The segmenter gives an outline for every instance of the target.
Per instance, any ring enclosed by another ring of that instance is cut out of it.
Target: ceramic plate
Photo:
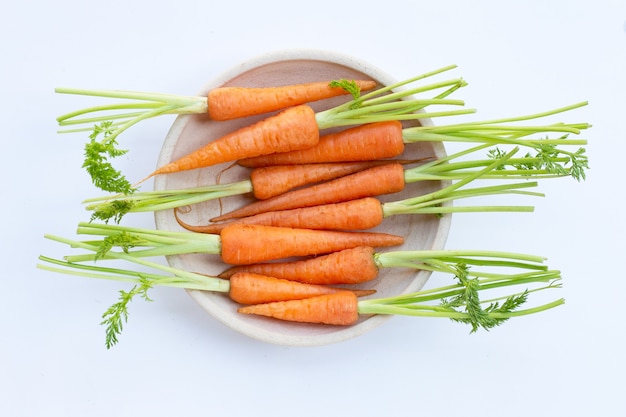
[[[325,51],[301,50],[270,53],[245,62],[206,84],[198,93],[204,95],[213,88],[224,86],[260,87],[335,79],[373,79],[381,85],[387,85],[398,81],[376,68],[352,57]],[[313,346],[340,342],[370,331],[390,318],[386,316],[363,317],[354,326],[344,327],[290,323],[236,313],[237,307],[226,295],[193,290],[188,294],[208,313],[231,328],[253,338],[274,344],[296,346]],[[256,116],[232,121],[216,122],[202,116],[177,116],[165,140],[156,166],[161,166],[200,147],[208,142],[240,127],[268,116]],[[405,236],[405,244],[399,247],[380,249],[380,251],[442,249],[449,231],[450,217],[421,216],[397,216],[386,219],[376,230]],[[248,179],[249,170],[241,167],[218,166],[154,178],[155,190],[179,189]],[[421,271],[388,268],[381,271],[377,279],[361,285],[361,288],[375,289],[377,298],[420,290],[431,274]],[[182,217],[189,224],[202,224],[222,211],[228,211],[253,200],[248,194],[194,205]],[[227,268],[216,255],[192,255],[168,257],[169,265],[191,271],[216,274]],[[440,157],[445,154],[443,146],[439,144],[423,143],[408,145],[403,158]],[[437,182],[427,182],[420,184],[411,184],[403,192],[383,197],[381,201],[393,201],[432,191],[443,186]],[[155,212],[156,227],[165,230],[184,230],[178,225],[172,210]],[[346,101],[346,96],[313,103],[312,107],[317,111],[325,109]],[[422,124],[430,124],[430,120],[421,120]]]

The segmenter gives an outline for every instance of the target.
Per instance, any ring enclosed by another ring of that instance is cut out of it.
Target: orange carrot
[[[360,198],[398,192],[403,190],[405,185],[403,165],[399,163],[390,163],[378,166],[333,180],[305,188],[291,191],[269,199],[252,203],[241,208],[216,217],[210,220],[216,222],[236,218],[251,216],[259,213],[320,205],[330,203],[335,203]]]
[[[238,312],[245,314],[251,314],[264,316],[282,320],[306,323],[312,323],[336,325],[350,325],[355,323],[359,319],[358,304],[358,300],[354,293],[347,291],[312,297],[301,300],[294,300],[253,305],[239,308]]]
[[[242,159],[238,161],[239,166],[254,167],[278,165],[294,165],[310,163],[331,162],[359,161],[391,158],[402,154],[405,148],[402,124],[398,121],[385,121],[353,127],[337,132],[321,136],[317,145],[309,148],[300,150]]]
[[[519,253],[477,250],[407,250],[376,252],[370,247],[356,247],[320,256],[288,262],[277,262],[235,266],[228,268],[217,276],[226,279],[240,273],[251,273],[267,275],[277,278],[310,284],[323,285],[360,284],[377,278],[380,270],[386,268],[398,268],[447,273],[467,269],[467,277],[483,277],[486,271],[479,270],[483,267],[496,268],[516,268],[534,271],[547,271],[543,257]]]
[[[488,330],[500,325],[510,318],[532,314],[548,310],[563,304],[563,298],[525,309],[519,309],[520,305],[526,303],[528,294],[538,291],[559,287],[560,274],[558,270],[544,270],[524,274],[524,278],[520,280],[520,274],[504,275],[491,274],[470,279],[462,279],[456,275],[459,271],[447,271],[455,274],[457,282],[439,287],[377,299],[375,298],[358,300],[354,293],[345,291],[302,299],[245,306],[238,309],[238,313],[258,315],[292,322],[324,324],[346,326],[356,323],[361,315],[401,315],[417,317],[446,318],[471,325],[473,333],[480,328]],[[521,284],[525,289],[516,289],[511,295],[499,296],[497,304],[491,296],[483,300],[479,291],[487,291]],[[540,286],[528,290],[528,284]]]
[[[282,301],[307,298],[313,296],[328,294],[347,290],[340,288],[335,288],[322,285],[307,284],[253,273],[241,272],[233,275],[230,279],[229,297],[234,301],[241,304],[258,304],[278,301]],[[355,295],[360,296],[373,294],[376,291],[360,290],[354,290]]]
[[[221,273],[219,277],[227,279],[242,272],[247,272],[271,276],[277,278],[312,284],[323,285],[356,284],[373,280],[378,276],[379,268],[374,259],[374,247],[361,246],[335,252],[325,255],[292,262],[273,262],[234,266]]]
[[[225,263],[233,265],[249,264],[300,256],[320,255],[359,246],[367,246],[380,247],[401,245],[404,241],[403,237],[390,234],[370,232],[349,232],[286,228],[279,227],[252,225],[230,225],[223,230],[220,236],[221,240],[221,258]]]
[[[351,200],[344,202],[285,210],[264,212],[255,215],[222,222],[215,222],[205,225],[191,225],[181,220],[175,210],[175,218],[182,227],[190,231],[201,233],[221,233],[224,227],[231,224],[252,224],[282,227],[302,228],[322,230],[366,230],[380,225],[384,218],[383,206],[380,201],[372,197],[366,197],[359,199]]]
[[[330,82],[313,82],[293,85],[257,88],[247,87],[222,87],[211,90],[208,95],[208,113],[211,119],[221,121],[256,115],[342,95],[349,94],[347,90],[341,87],[332,87]],[[354,80],[355,85],[362,91],[370,90],[376,86],[376,82],[369,80]]]
[[[223,262],[233,265],[249,264],[301,256],[319,255],[359,246],[385,247],[404,244],[404,237],[386,233],[314,230],[254,225],[231,225],[224,228],[221,235],[157,230],[108,224],[98,224],[91,222],[80,222],[77,230],[78,234],[98,235],[106,237],[100,242],[91,241],[90,247],[99,248],[105,252],[83,255],[67,256],[73,262],[82,262],[108,258],[108,249],[113,245],[125,249],[122,257],[142,258],[160,256],[195,254],[221,255]]]
[[[315,183],[327,181],[354,173],[383,164],[388,162],[373,160],[369,161],[328,163],[317,163],[297,165],[282,165],[254,168],[250,174],[250,180],[252,185],[253,195],[260,200],[264,200],[284,193],[292,189]],[[396,161],[399,163],[417,162],[415,161]]]
[[[203,147],[154,171],[146,179],[155,175],[172,173],[206,167],[225,162],[234,161],[252,155],[262,155],[277,152],[283,152],[310,147],[316,144],[319,138],[319,132],[313,109],[307,105],[302,105],[287,109],[275,115],[250,125],[241,128],[207,144]]]

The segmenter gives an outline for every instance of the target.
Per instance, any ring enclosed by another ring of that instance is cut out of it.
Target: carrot
[[[591,125],[584,123],[557,123],[545,125],[526,126],[506,125],[509,123],[535,119],[569,111],[586,105],[587,101],[544,112],[522,116],[457,124],[414,126],[405,128],[397,121],[388,121],[353,127],[342,131],[321,136],[317,145],[310,148],[288,152],[243,159],[238,161],[239,165],[252,168],[262,166],[330,162],[335,162],[390,158],[402,154],[406,144],[422,142],[452,142],[481,143],[493,145],[510,144],[529,147],[540,151],[543,146],[564,145],[585,145],[587,140],[566,139],[562,137],[551,139],[545,137],[539,138],[525,138],[532,134],[545,134],[551,132],[566,134],[577,134]],[[558,153],[569,154],[558,148]]]
[[[522,310],[518,308],[527,302],[530,294],[547,289],[561,288],[559,282],[561,278],[559,271],[534,271],[520,274],[506,275],[495,274],[469,279],[459,271],[454,271],[454,277],[458,282],[451,285],[383,298],[359,299],[351,292],[340,292],[302,299],[245,306],[238,309],[239,313],[256,315],[294,322],[347,326],[355,324],[361,316],[380,315],[401,315],[419,317],[447,318],[457,323],[463,323],[471,326],[471,333],[481,328],[489,330],[502,324],[511,318],[542,312],[564,304],[563,298]],[[503,296],[500,290],[505,287],[525,285],[525,290],[516,289],[512,295]],[[482,301],[480,294],[494,289],[496,293]]]
[[[395,193],[403,190],[405,185],[403,164],[391,162],[390,163],[374,167],[310,187],[290,191],[269,199],[254,202],[241,208],[213,218],[214,222],[249,216],[269,211],[286,210],[294,208],[314,206],[322,204],[344,201],[370,196]]]
[[[307,298],[308,299],[268,303],[242,307],[238,309],[238,313],[259,315],[294,322],[323,324],[347,326],[356,323],[359,317],[357,297],[352,292],[344,291],[329,295],[325,295]]]
[[[278,278],[312,284],[325,285],[348,284],[358,284],[375,279],[379,273],[379,266],[376,262],[374,247],[360,246],[306,259],[289,262],[272,262],[235,266],[231,267],[219,274],[219,277],[227,279],[241,272],[249,272],[271,276]]]
[[[252,273],[241,272],[233,275],[230,279],[229,297],[234,301],[240,304],[254,304],[307,298],[313,296],[333,293],[341,291],[346,291],[346,289],[335,288],[321,285],[308,284]],[[356,290],[352,292],[357,296],[370,295],[376,291]]]
[[[101,258],[106,259],[113,246],[125,249],[125,254],[137,258],[160,256],[190,254],[210,254],[221,255],[222,261],[231,265],[256,263],[293,257],[324,254],[352,247],[363,246],[383,247],[401,245],[404,241],[403,237],[390,234],[371,232],[349,232],[314,230],[252,225],[232,225],[225,228],[220,235],[145,229],[119,225],[101,224],[90,222],[80,222],[77,230],[78,234],[105,236],[101,241],[90,241],[90,246],[98,246],[99,250],[96,254],[68,256],[67,260],[74,262],[82,262]]]
[[[221,258],[225,263],[233,265],[248,264],[293,257],[323,254],[358,246],[370,246],[381,247],[401,245],[405,239],[399,236],[381,233],[328,231],[253,225],[232,225],[223,229],[221,235]]]
[[[208,95],[208,114],[211,119],[221,121],[228,120],[266,113],[294,106],[313,102],[332,97],[348,94],[350,90],[337,86],[331,82],[313,82],[284,86],[255,88],[247,87],[222,87],[211,90]],[[353,80],[354,87],[361,91],[371,90],[376,86],[376,82],[371,80]]]
[[[435,200],[440,203],[457,198],[468,197],[475,195],[499,193],[508,188],[481,189],[458,192],[459,188],[478,178],[491,179],[511,179],[515,178],[528,179],[533,176],[543,178],[554,178],[572,175],[572,167],[557,166],[564,158],[552,158],[551,163],[556,165],[553,170],[536,167],[546,162],[540,157],[526,156],[519,158],[511,158],[520,149],[516,148],[506,154],[492,153],[488,159],[450,163],[450,161],[484,148],[483,145],[468,149],[410,169],[404,170],[401,165],[391,163],[363,171],[310,187],[291,191],[267,200],[257,201],[228,213],[215,217],[211,221],[216,222],[250,216],[271,211],[287,210],[346,201],[370,196],[374,196],[402,191],[405,184],[428,180],[458,180],[457,182],[438,191],[427,195],[397,202],[393,208],[390,203],[384,215],[426,212],[426,206],[433,206],[431,213],[444,213],[446,209],[437,210]],[[372,210],[373,215],[379,216],[378,210]]]
[[[545,270],[543,257],[517,253],[474,250],[417,250],[377,252],[371,247],[356,247],[311,258],[288,262],[272,262],[230,267],[217,276],[227,279],[236,274],[247,272],[272,276],[277,278],[310,284],[324,285],[359,284],[376,279],[383,268],[405,268],[434,271],[448,273],[470,266],[474,268],[467,271],[470,276],[479,276],[481,272],[474,267],[486,266],[535,270]]]
[[[237,162],[241,166],[253,168],[257,167],[279,165],[293,165],[326,162],[362,161],[391,158],[401,155],[404,151],[405,145],[402,134],[403,128],[401,122],[392,120],[362,125],[321,136],[317,145],[306,149],[242,159]]]
[[[233,224],[250,224],[323,230],[364,230],[372,228],[382,223],[384,215],[380,201],[372,197],[366,197],[345,202],[318,205],[287,210],[270,211],[227,221],[215,222],[204,225],[191,225],[180,219],[177,210],[174,214],[178,223],[187,230],[199,233],[220,233],[227,226]]]
[[[206,145],[152,172],[146,179],[155,175],[171,173],[207,167],[221,163],[237,160],[251,155],[263,155],[276,152],[283,152],[310,147],[316,144],[319,139],[319,133],[313,109],[307,105],[300,105],[282,111],[276,115],[267,118],[251,125],[246,126],[210,142]]]
[[[58,117],[59,124],[63,126],[93,122],[76,118],[88,113],[125,110],[133,110],[133,113],[119,113],[114,116],[115,119],[130,119],[132,125],[139,120],[164,114],[207,114],[212,120],[222,121],[262,114],[338,96],[350,94],[358,96],[358,92],[370,90],[376,87],[376,82],[371,80],[350,80],[340,80],[312,82],[280,86],[260,87],[248,87],[226,86],[213,89],[205,96],[191,96],[118,90],[96,90],[65,88],[56,88],[55,93],[103,97],[130,100],[139,100],[136,102],[112,104],[79,110]],[[137,113],[138,108],[143,111]]]

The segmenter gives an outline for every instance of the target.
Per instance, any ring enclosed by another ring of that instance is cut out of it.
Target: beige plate
[[[259,87],[344,78],[349,79],[374,79],[382,85],[388,85],[396,81],[372,66],[347,56],[316,50],[297,50],[272,53],[247,61],[207,84],[199,93],[206,94],[210,89],[225,85]],[[188,291],[192,298],[210,314],[233,329],[258,340],[281,345],[302,346],[322,345],[343,341],[365,333],[386,321],[388,316],[363,317],[358,323],[350,327],[339,327],[290,323],[238,314],[236,305],[224,295],[199,291]],[[164,142],[158,162],[161,166],[228,132],[267,116],[260,116],[225,122],[212,122],[206,116],[178,116]],[[449,230],[450,216],[439,217],[431,216],[396,216],[387,219],[377,230],[404,236],[406,240],[403,246],[385,250],[412,250],[443,249]],[[225,170],[226,166],[216,167],[157,177],[154,184],[156,190],[178,189],[215,184],[220,173],[219,183],[227,183],[247,179],[249,171],[238,166]],[[361,286],[378,290],[375,297],[385,297],[419,290],[430,276],[428,272],[388,268],[381,270],[379,278]],[[171,266],[191,271],[216,274],[227,268],[216,255],[187,255],[168,257]],[[183,217],[189,224],[202,224],[221,211],[217,200],[196,205]],[[412,184],[403,192],[384,197],[382,201],[392,201],[431,191],[441,186],[437,181],[420,184]],[[409,145],[405,157],[444,156],[445,152],[442,145],[428,144]],[[156,227],[163,230],[182,230],[174,218],[172,209],[155,213]],[[250,201],[250,195],[223,198],[221,210],[227,211]],[[318,102],[312,105],[317,112],[345,101],[346,96]],[[431,124],[429,119],[421,122]]]

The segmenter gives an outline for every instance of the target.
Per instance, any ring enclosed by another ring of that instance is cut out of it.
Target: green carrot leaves
[[[344,79],[334,80],[329,83],[329,87],[338,87],[351,94],[351,95],[355,101],[359,99],[361,92],[359,86],[355,83],[357,82]],[[357,103],[355,103],[356,107],[358,107]]]
[[[111,164],[110,159],[118,157],[127,153],[129,151],[119,149],[115,138],[111,138],[112,132],[112,122],[103,122],[95,127],[84,150],[85,159],[83,166],[91,177],[93,184],[97,187],[105,191],[129,194],[136,191],[119,170],[115,169]],[[99,135],[103,135],[103,140],[98,140]]]
[[[154,285],[150,280],[140,277],[140,284],[136,285],[129,291],[119,290],[120,297],[118,301],[108,308],[102,316],[103,320],[100,324],[106,326],[106,331],[105,342],[107,349],[118,343],[118,337],[121,333],[125,324],[128,319],[128,305],[137,294],[146,301],[150,302],[152,299],[148,296],[147,291]]]

